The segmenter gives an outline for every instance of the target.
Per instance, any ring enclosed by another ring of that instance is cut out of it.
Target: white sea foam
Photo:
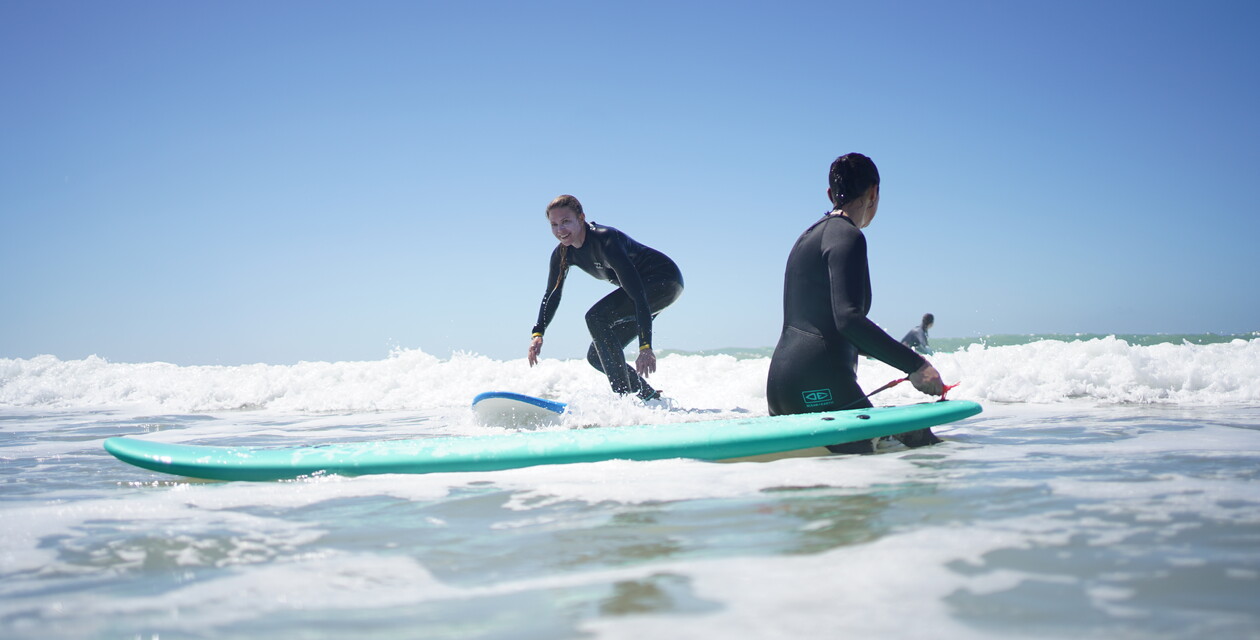
[[[67,362],[47,355],[26,359],[0,359],[0,407],[49,409],[130,408],[141,411],[186,413],[257,409],[304,413],[444,410],[465,407],[475,394],[488,390],[508,390],[573,402],[578,421],[607,424],[644,417],[609,393],[605,379],[583,360],[547,360],[532,368],[522,360],[501,361],[462,352],[444,360],[417,350],[397,350],[383,360],[358,362],[302,362],[294,365],[180,366],[164,363],[112,363],[95,356]],[[948,382],[962,382],[950,397],[996,402],[1047,403],[1078,400],[1112,403],[1248,404],[1260,403],[1260,338],[1205,345],[1183,344],[1132,345],[1115,337],[1073,342],[1046,340],[1017,346],[985,347],[980,345],[930,358]],[[764,414],[767,358],[738,359],[725,355],[674,355],[663,357],[652,382],[682,407],[705,410]],[[863,359],[859,380],[870,390],[903,374],[875,360]],[[878,405],[921,401],[925,398],[905,384],[881,394]]]

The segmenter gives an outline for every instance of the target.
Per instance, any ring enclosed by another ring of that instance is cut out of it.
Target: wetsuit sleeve
[[[840,233],[828,231],[825,253],[832,296],[832,314],[837,330],[860,351],[908,374],[914,372],[927,362],[924,358],[892,337],[866,316],[863,306],[869,293],[869,272],[865,237],[859,232]]]
[[[562,265],[562,246],[557,246],[551,257],[548,278],[548,288],[542,299],[540,306],[537,322],[531,332],[536,335],[543,335],[547,327],[552,320],[558,308],[562,295],[563,284],[567,273],[567,265]]]
[[[617,282],[634,303],[639,334],[639,349],[652,346],[652,315],[643,280],[637,268],[631,259],[624,235],[619,235],[604,247],[604,256],[612,270],[616,273]]]

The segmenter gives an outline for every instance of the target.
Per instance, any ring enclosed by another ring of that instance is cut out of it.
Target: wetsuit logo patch
[[[833,403],[833,397],[830,389],[816,389],[802,392],[802,398],[806,407],[810,408],[820,406],[828,405]]]

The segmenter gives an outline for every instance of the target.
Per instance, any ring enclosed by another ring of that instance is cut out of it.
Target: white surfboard
[[[472,406],[479,422],[490,426],[511,427],[535,427],[559,423],[563,414],[567,409],[567,404],[555,401],[512,392],[493,391],[479,394],[473,399]]]

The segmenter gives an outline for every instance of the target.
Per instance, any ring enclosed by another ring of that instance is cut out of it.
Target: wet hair
[[[921,326],[925,326],[934,324],[934,315],[931,313],[926,313],[923,317]]]
[[[878,186],[880,181],[878,171],[873,161],[868,157],[859,153],[849,153],[836,158],[831,165],[829,173],[829,183],[833,206],[837,209],[863,196],[871,187]]]
[[[559,208],[568,208],[578,216],[584,218],[584,212],[581,204],[575,196],[566,194],[558,196],[551,201],[546,208],[545,215],[549,215],[550,211]]]

